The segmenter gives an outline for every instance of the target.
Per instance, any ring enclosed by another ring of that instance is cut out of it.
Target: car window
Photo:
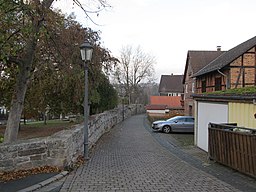
[[[186,118],[186,122],[194,122],[194,118]]]
[[[180,118],[175,120],[178,122],[185,122],[185,118]]]

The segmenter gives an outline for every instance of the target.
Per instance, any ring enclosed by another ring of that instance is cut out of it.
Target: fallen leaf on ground
[[[39,167],[31,169],[25,170],[14,171],[6,172],[0,172],[0,182],[5,182],[13,180],[21,179],[31,175],[33,175],[41,173],[52,173],[57,172],[57,173],[61,171],[59,168],[55,167],[47,166],[42,166],[44,167]]]

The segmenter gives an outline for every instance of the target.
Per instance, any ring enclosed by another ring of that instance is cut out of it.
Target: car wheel
[[[171,131],[171,127],[169,126],[164,126],[162,130],[164,133],[170,133]]]

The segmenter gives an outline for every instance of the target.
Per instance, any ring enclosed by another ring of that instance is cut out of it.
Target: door
[[[210,122],[213,123],[228,123],[228,104],[226,103],[203,102],[200,101],[199,100],[198,105],[197,122],[197,128],[196,132],[197,136],[197,146],[202,149],[208,152],[208,125]]]

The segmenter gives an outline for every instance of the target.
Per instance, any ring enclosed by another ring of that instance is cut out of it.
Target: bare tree
[[[124,87],[125,91],[125,97],[128,97],[129,101],[129,103],[136,103],[136,99],[139,95],[139,88],[140,83],[144,83],[149,82],[154,80],[154,65],[156,62],[154,56],[144,52],[139,45],[135,50],[132,46],[128,45],[129,46],[126,46],[121,49],[119,62],[116,67],[115,69],[114,76],[114,80],[121,86],[119,87]]]

